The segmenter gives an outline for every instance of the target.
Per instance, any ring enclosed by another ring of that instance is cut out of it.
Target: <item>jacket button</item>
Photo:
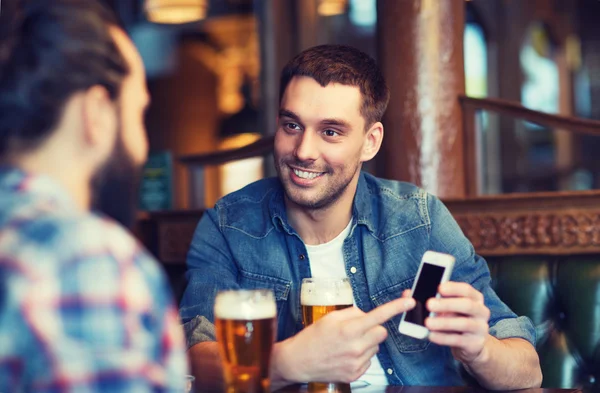
[[[304,260],[305,259],[305,255],[304,254],[300,254],[299,257],[300,260]]]
[[[350,270],[351,273],[354,274],[358,271],[357,270],[356,267],[351,267]]]
[[[393,370],[390,368],[388,368],[387,371],[388,374],[391,375],[393,374]]]

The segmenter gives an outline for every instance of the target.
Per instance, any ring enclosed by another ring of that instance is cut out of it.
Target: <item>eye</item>
[[[328,129],[324,131],[324,135],[328,137],[334,137],[339,135],[339,133],[337,131],[329,129]]]
[[[284,124],[285,128],[286,128],[290,130],[299,130],[301,129],[299,125],[295,123],[286,123]]]

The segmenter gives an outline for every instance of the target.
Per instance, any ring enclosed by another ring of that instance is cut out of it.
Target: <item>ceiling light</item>
[[[146,0],[144,8],[148,20],[155,23],[170,24],[180,24],[194,22],[204,19],[206,17],[208,9],[208,0]]]
[[[317,10],[319,15],[324,16],[330,16],[343,14],[346,12],[347,4],[347,0],[320,0],[318,6]]]

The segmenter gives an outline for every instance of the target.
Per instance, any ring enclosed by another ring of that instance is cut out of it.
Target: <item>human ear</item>
[[[368,130],[365,135],[365,142],[363,146],[361,157],[361,162],[365,162],[371,160],[378,152],[381,146],[382,141],[384,132],[383,126],[381,122],[376,122]]]

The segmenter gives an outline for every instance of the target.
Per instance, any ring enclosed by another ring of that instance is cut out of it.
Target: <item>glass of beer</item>
[[[301,290],[301,300],[303,320],[304,325],[307,326],[315,322],[324,316],[333,311],[344,309],[353,306],[353,295],[351,286],[348,278],[308,278],[303,280]],[[308,391],[312,393],[321,392],[334,393],[332,392],[350,393],[350,384],[325,381],[318,381],[308,383]]]
[[[276,334],[276,305],[272,291],[268,290],[230,290],[218,292],[215,302],[215,322],[216,334],[223,365],[227,393],[265,393],[270,392],[270,382],[269,373],[270,357]]]

